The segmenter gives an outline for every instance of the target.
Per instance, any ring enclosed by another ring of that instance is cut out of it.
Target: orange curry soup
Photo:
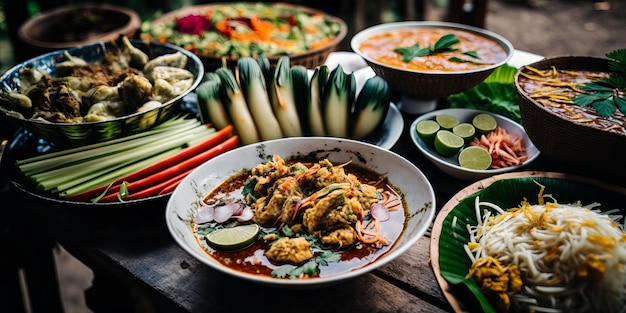
[[[360,44],[359,49],[363,54],[380,63],[399,68],[420,71],[464,71],[477,69],[491,65],[505,60],[507,56],[505,49],[495,41],[477,34],[460,30],[441,28],[419,28],[417,29],[402,29],[387,31],[372,36],[366,39]],[[408,64],[403,61],[401,53],[393,50],[398,47],[408,47],[418,43],[421,48],[432,46],[436,43],[438,39],[447,34],[454,34],[461,42],[451,47],[458,51],[440,53],[419,57],[414,57]],[[450,61],[451,56],[463,59],[470,59],[476,62],[458,62]],[[476,51],[480,59],[472,58],[462,53],[468,51]]]

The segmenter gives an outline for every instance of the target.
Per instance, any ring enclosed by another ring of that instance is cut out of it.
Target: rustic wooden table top
[[[159,204],[151,207],[138,209],[134,212],[110,213],[105,219],[82,217],[95,223],[83,222],[84,232],[77,230],[76,216],[67,216],[67,226],[56,227],[64,230],[58,233],[58,242],[80,260],[94,270],[94,274],[116,277],[120,281],[143,292],[153,304],[158,303],[159,308],[167,307],[167,311],[218,311],[230,310],[245,311],[258,310],[262,311],[295,310],[302,312],[337,311],[372,312],[452,312],[451,308],[442,293],[429,262],[430,231],[423,237],[405,254],[368,274],[340,284],[313,290],[290,290],[263,286],[225,275],[199,262],[177,245],[167,230],[163,216],[165,204]],[[403,115],[405,128],[401,137],[392,149],[418,166],[427,177],[435,190],[437,212],[456,193],[472,182],[458,180],[442,172],[420,154],[410,139],[407,129],[417,116]],[[555,170],[554,166],[539,158],[523,170]],[[103,226],[99,230],[94,225]],[[77,231],[84,236],[76,235]]]
[[[177,245],[166,227],[164,218],[165,200],[133,208],[102,210],[60,210],[50,207],[41,208],[41,202],[25,203],[17,196],[10,198],[12,205],[34,209],[36,216],[28,215],[29,219],[36,218],[38,227],[44,228],[47,242],[57,242],[94,272],[94,287],[87,291],[88,304],[95,311],[125,310],[129,308],[142,312],[259,311],[257,312],[282,311],[316,312],[327,311],[374,312],[453,312],[452,308],[444,296],[430,264],[430,230],[403,255],[370,273],[339,284],[317,289],[303,290],[283,289],[259,285],[226,275],[199,262]],[[437,212],[456,193],[473,182],[456,179],[444,173],[419,153],[410,138],[408,129],[417,116],[403,113],[404,129],[400,138],[391,150],[410,160],[425,174],[435,191]],[[522,170],[576,173],[576,169],[564,169],[541,156]],[[131,303],[123,307],[120,302]],[[32,257],[42,253],[30,253]],[[446,104],[438,104],[441,109]]]

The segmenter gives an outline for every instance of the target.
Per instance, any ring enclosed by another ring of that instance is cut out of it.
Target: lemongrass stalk
[[[23,164],[32,163],[42,160],[47,160],[65,155],[73,154],[82,151],[92,151],[97,148],[102,148],[106,149],[115,145],[116,144],[122,144],[136,140],[140,140],[143,138],[167,132],[176,132],[191,128],[200,126],[197,120],[186,119],[186,120],[173,121],[164,125],[159,125],[147,131],[136,134],[114,139],[107,141],[61,150],[54,152],[40,155],[29,158],[15,161],[15,164],[19,166]],[[48,161],[53,163],[58,161]]]
[[[144,145],[167,138],[172,137],[172,134],[177,134],[202,131],[207,129],[204,125],[196,124],[194,125],[172,129],[168,131],[153,134],[149,136],[134,138],[130,140],[117,142],[107,145],[99,145],[94,148],[86,150],[75,150],[71,149],[60,154],[49,154],[47,158],[34,160],[30,159],[23,160],[17,166],[25,175],[29,176],[56,168],[66,166],[86,160],[100,157],[125,151],[139,145]]]

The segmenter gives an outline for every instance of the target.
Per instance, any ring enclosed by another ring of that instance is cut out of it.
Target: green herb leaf
[[[403,47],[398,47],[394,48],[394,51],[400,53],[404,62],[410,62],[414,57],[418,57],[437,54],[438,53],[455,51],[459,50],[451,47],[454,45],[460,43],[460,39],[459,39],[453,34],[447,34],[438,39],[436,43],[432,46],[421,48],[418,43],[411,46]]]
[[[583,85],[579,87],[588,93],[573,98],[574,103],[580,106],[585,107],[591,105],[601,117],[608,117],[614,114],[616,108],[622,113],[626,114],[626,99],[624,95],[626,91],[626,49],[618,49],[605,55],[610,59],[608,62],[611,72],[608,78]]]
[[[618,109],[621,112],[625,114],[626,114],[626,99],[622,97],[615,97],[614,100],[615,105]]]
[[[468,55],[468,56],[478,59],[480,59],[480,57],[479,57],[477,52],[474,50],[470,51],[463,52],[464,55]]]
[[[609,64],[610,69],[615,72],[622,72],[622,73],[626,72],[626,48],[622,48],[611,52],[606,54],[606,57],[610,59]]]
[[[471,60],[462,59],[457,57],[452,57],[448,59],[449,61],[454,62],[465,63],[469,63],[481,65],[485,64],[485,63],[473,61]]]
[[[460,41],[454,34],[446,34],[439,39],[431,50],[434,53],[450,51],[455,51],[458,49],[454,49],[450,47],[461,42]]]
[[[575,97],[572,99],[576,105],[578,105],[582,107],[587,107],[593,104],[594,102],[606,99],[611,96],[611,92],[601,92],[603,93],[586,94]]]
[[[412,46],[404,47],[398,47],[394,49],[394,51],[400,53],[402,56],[404,62],[410,62],[414,57],[418,57],[427,55],[431,52],[429,48],[420,48],[418,43],[417,45],[417,43]]]
[[[594,101],[592,104],[593,108],[597,111],[600,116],[606,117],[610,116],[614,113],[615,109],[615,107],[614,102],[612,98],[607,98],[609,99],[605,99]]]

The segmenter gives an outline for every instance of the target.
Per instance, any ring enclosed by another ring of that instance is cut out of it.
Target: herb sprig
[[[418,42],[411,46],[401,47],[394,48],[394,51],[400,53],[402,56],[403,62],[407,63],[411,61],[413,58],[441,53],[458,51],[458,49],[451,47],[460,43],[460,39],[453,34],[446,34],[437,40],[434,45],[430,45],[426,47],[421,48]],[[452,57],[448,59],[453,62],[463,62],[481,64],[472,60],[455,57]],[[476,59],[480,59],[476,51],[467,51],[461,53],[468,56]]]
[[[609,77],[598,81],[596,81],[580,86],[580,89],[589,92],[578,96],[572,99],[575,104],[583,107],[592,106],[601,116],[606,117],[612,116],[616,109],[625,114],[626,114],[626,47],[606,54],[608,61],[610,72]]]

